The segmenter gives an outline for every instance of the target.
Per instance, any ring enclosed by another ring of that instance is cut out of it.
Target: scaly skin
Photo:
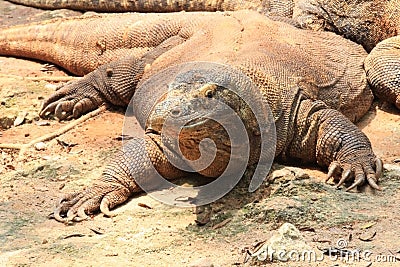
[[[114,0],[104,1],[82,0],[60,0],[56,1],[46,0],[12,0],[9,2],[45,9],[68,9],[86,11],[109,12],[168,12],[191,11],[223,11],[248,10],[255,10],[267,14],[279,16],[291,16],[293,11],[294,4],[292,0],[269,0],[265,1],[253,0],[221,0],[215,1],[205,0],[179,0],[170,2],[161,0]]]
[[[123,202],[130,196],[140,190],[135,182],[139,179],[152,183],[149,162],[167,179],[175,179],[184,174],[165,161],[165,154],[176,154],[173,147],[165,146],[159,139],[164,114],[181,115],[176,110],[191,110],[192,114],[201,118],[201,112],[195,108],[207,98],[216,98],[239,110],[239,116],[244,121],[250,137],[250,164],[255,163],[260,151],[259,134],[248,106],[240,104],[232,92],[248,93],[250,86],[242,81],[242,76],[250,78],[263,96],[262,101],[271,108],[277,130],[277,142],[275,157],[284,161],[299,160],[306,163],[316,163],[329,169],[328,178],[337,177],[343,172],[339,184],[355,179],[354,187],[367,181],[373,188],[380,189],[376,184],[382,168],[382,163],[374,154],[367,137],[350,122],[358,119],[369,109],[372,99],[362,63],[367,54],[360,46],[331,33],[300,30],[284,23],[272,21],[250,10],[223,14],[198,13],[194,14],[170,14],[141,16],[137,14],[95,17],[85,17],[75,20],[64,20],[3,30],[0,34],[0,54],[19,54],[22,50],[25,57],[43,58],[43,52],[37,47],[47,39],[47,60],[60,63],[66,69],[77,70],[80,63],[93,62],[102,57],[104,61],[111,60],[106,55],[118,53],[120,45],[126,49],[128,56],[109,63],[88,74],[81,80],[67,84],[45,102],[41,115],[53,113],[61,119],[71,116],[76,117],[105,103],[126,106],[133,94],[139,100],[134,103],[135,115],[147,134],[144,139],[136,139],[128,143],[125,148],[115,156],[101,178],[83,191],[66,196],[59,204],[55,212],[56,219],[63,221],[86,219],[86,214],[100,210],[110,215],[109,209]],[[205,138],[214,139],[219,155],[218,160],[199,173],[211,177],[218,177],[229,161],[228,136],[211,121],[204,120],[191,126],[179,139],[184,155],[194,155],[199,153],[198,143]],[[183,79],[179,83],[187,89],[184,93],[179,85],[163,98],[151,100],[153,95],[157,95],[157,86],[149,88],[145,86],[148,79],[171,66],[196,61],[210,62],[223,64],[244,74],[238,77],[227,69],[192,69],[197,82]],[[73,57],[64,49],[56,49],[54,44],[73,48],[77,39],[86,41],[86,47],[76,46]],[[236,86],[229,88],[219,85],[222,77],[230,77]],[[29,33],[34,29],[40,32],[38,41],[32,36],[24,37],[23,32]],[[129,55],[130,50],[136,51],[144,47],[145,53]],[[106,45],[99,48],[98,37],[103,36]],[[81,31],[89,24],[91,31]],[[150,152],[150,158],[146,157],[145,152]],[[129,38],[137,43],[128,43]],[[74,27],[78,30],[69,33]]]
[[[377,45],[365,62],[367,75],[369,81],[376,96],[396,105],[400,109],[400,87],[397,76],[398,70],[399,55],[397,51],[400,44],[398,38],[394,37],[400,33],[400,0],[387,0],[387,1],[375,0],[297,0],[293,12],[293,20],[297,22],[300,27],[305,29],[322,30],[332,31],[362,45],[369,52]],[[391,38],[387,41],[383,41],[389,38]]]
[[[358,43],[363,45],[366,50],[370,51],[375,45],[381,41],[398,34],[400,30],[400,0],[386,0],[388,1],[375,0],[297,0],[294,9],[293,19],[300,24],[298,25],[302,28],[317,30],[325,30],[332,31]]]
[[[369,54],[365,61],[365,68],[369,83],[375,88],[374,92],[378,97],[386,100],[391,103],[394,103],[399,110],[400,108],[400,79],[399,75],[400,67],[400,55],[399,51],[400,45],[400,36],[395,36],[379,43]]]
[[[335,32],[362,45],[368,52],[379,42],[390,37],[397,35],[400,29],[400,0],[389,0],[385,1],[377,0],[287,0],[280,1],[276,0],[263,1],[253,0],[240,1],[236,0],[203,1],[199,0],[190,1],[184,0],[170,2],[158,0],[99,1],[87,0],[60,0],[56,1],[44,0],[12,0],[12,2],[34,7],[49,9],[59,9],[63,8],[79,10],[88,10],[104,12],[123,12],[127,11],[146,12],[166,12],[189,11],[220,11],[253,10],[269,15],[291,18],[302,28],[317,30],[326,30]]]

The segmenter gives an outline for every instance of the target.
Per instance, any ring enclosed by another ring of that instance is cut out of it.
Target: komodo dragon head
[[[248,165],[256,163],[259,157],[261,138],[260,128],[255,113],[263,110],[262,101],[255,101],[257,92],[252,90],[256,88],[244,74],[225,69],[216,71],[216,69],[204,67],[183,71],[165,85],[165,91],[154,103],[147,116],[144,127],[146,134],[162,136],[159,145],[165,154],[172,153],[183,161],[175,163],[181,169],[195,171],[207,177],[218,177],[226,170],[226,174],[243,169]],[[264,117],[264,121],[268,120]]]

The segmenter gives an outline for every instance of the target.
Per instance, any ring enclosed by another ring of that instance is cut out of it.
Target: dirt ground
[[[384,189],[381,193],[371,191],[347,193],[322,182],[326,174],[317,167],[304,169],[287,167],[276,164],[268,182],[253,194],[247,192],[246,177],[232,192],[197,215],[192,209],[184,209],[167,206],[143,194],[117,209],[119,215],[112,218],[97,215],[86,221],[70,225],[57,222],[49,216],[59,198],[65,193],[78,190],[100,175],[105,162],[121,144],[120,137],[124,120],[123,111],[107,111],[81,124],[70,131],[50,141],[45,142],[45,150],[27,149],[22,161],[17,163],[18,149],[0,149],[0,266],[188,266],[201,259],[197,266],[251,266],[255,265],[286,266],[400,266],[400,112],[388,104],[376,101],[366,116],[358,125],[370,138],[375,152],[385,162],[385,172],[380,183]],[[49,77],[68,77],[65,73],[54,66],[45,63],[5,57],[0,57],[0,143],[26,144],[36,138],[57,130],[69,123],[39,119],[37,114],[44,99],[52,93],[56,84],[47,82]],[[371,251],[371,256],[355,260],[325,256],[323,260],[309,262],[271,262],[248,259],[248,251],[254,250],[255,245],[269,239],[284,222],[290,222],[298,228],[309,246],[316,251],[337,246],[338,240],[345,240],[347,250]],[[45,11],[19,6],[0,0],[0,27],[51,18],[74,15],[78,12],[62,11]],[[201,217],[209,218],[209,222],[202,227],[194,222]],[[19,125],[13,126],[16,120],[23,122]],[[137,125],[137,134],[141,131]]]

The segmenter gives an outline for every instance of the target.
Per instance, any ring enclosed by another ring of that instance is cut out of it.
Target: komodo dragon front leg
[[[54,216],[57,221],[64,222],[75,220],[78,221],[86,219],[88,214],[94,213],[99,210],[104,214],[108,216],[113,216],[110,209],[124,202],[133,194],[142,191],[135,181],[142,178],[142,183],[153,182],[156,175],[161,175],[167,179],[175,179],[183,176],[185,173],[172,165],[160,148],[160,136],[152,134],[148,134],[144,139],[139,138],[135,138],[129,141],[120,152],[114,155],[113,159],[106,167],[100,179],[94,181],[92,185],[79,192],[66,195],[59,202],[57,207],[54,212]],[[156,187],[156,184],[150,185]],[[65,218],[62,216],[66,214]]]
[[[381,190],[377,183],[382,173],[383,166],[381,160],[375,156],[371,148],[371,144],[366,135],[362,132],[346,117],[336,110],[330,109],[321,101],[314,101],[306,99],[301,102],[296,121],[294,136],[289,148],[283,157],[293,159],[302,162],[316,162],[321,166],[328,167],[328,173],[326,181],[332,178],[338,181],[337,188],[348,181],[354,179],[353,184],[345,190],[348,191],[362,184],[367,180],[369,185],[375,189]]]
[[[70,82],[58,89],[56,93],[46,100],[40,113],[40,117],[44,117],[49,113],[53,113],[60,120],[72,117],[76,118],[89,111],[93,110],[101,105],[105,103],[124,107],[128,105],[142,76],[146,66],[152,63],[157,57],[176,46],[186,41],[178,36],[174,36],[165,40],[159,45],[139,58],[132,56],[100,66],[98,69],[88,74],[80,80],[75,82]]]

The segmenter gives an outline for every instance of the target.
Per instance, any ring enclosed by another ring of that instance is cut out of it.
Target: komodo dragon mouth
[[[199,117],[189,121],[181,127],[181,130],[186,133],[189,132],[198,132],[199,130],[203,130],[209,128],[214,128],[212,127],[207,127],[210,125],[214,124],[214,121],[208,118],[203,117]],[[161,134],[162,130],[161,129],[163,128],[161,124],[157,127],[153,127],[152,125],[148,125],[145,130],[146,135],[147,134]]]
[[[201,117],[197,118],[196,118],[190,121],[183,126],[183,129],[188,130],[195,130],[200,127],[203,127],[210,123],[211,120],[207,118]]]

